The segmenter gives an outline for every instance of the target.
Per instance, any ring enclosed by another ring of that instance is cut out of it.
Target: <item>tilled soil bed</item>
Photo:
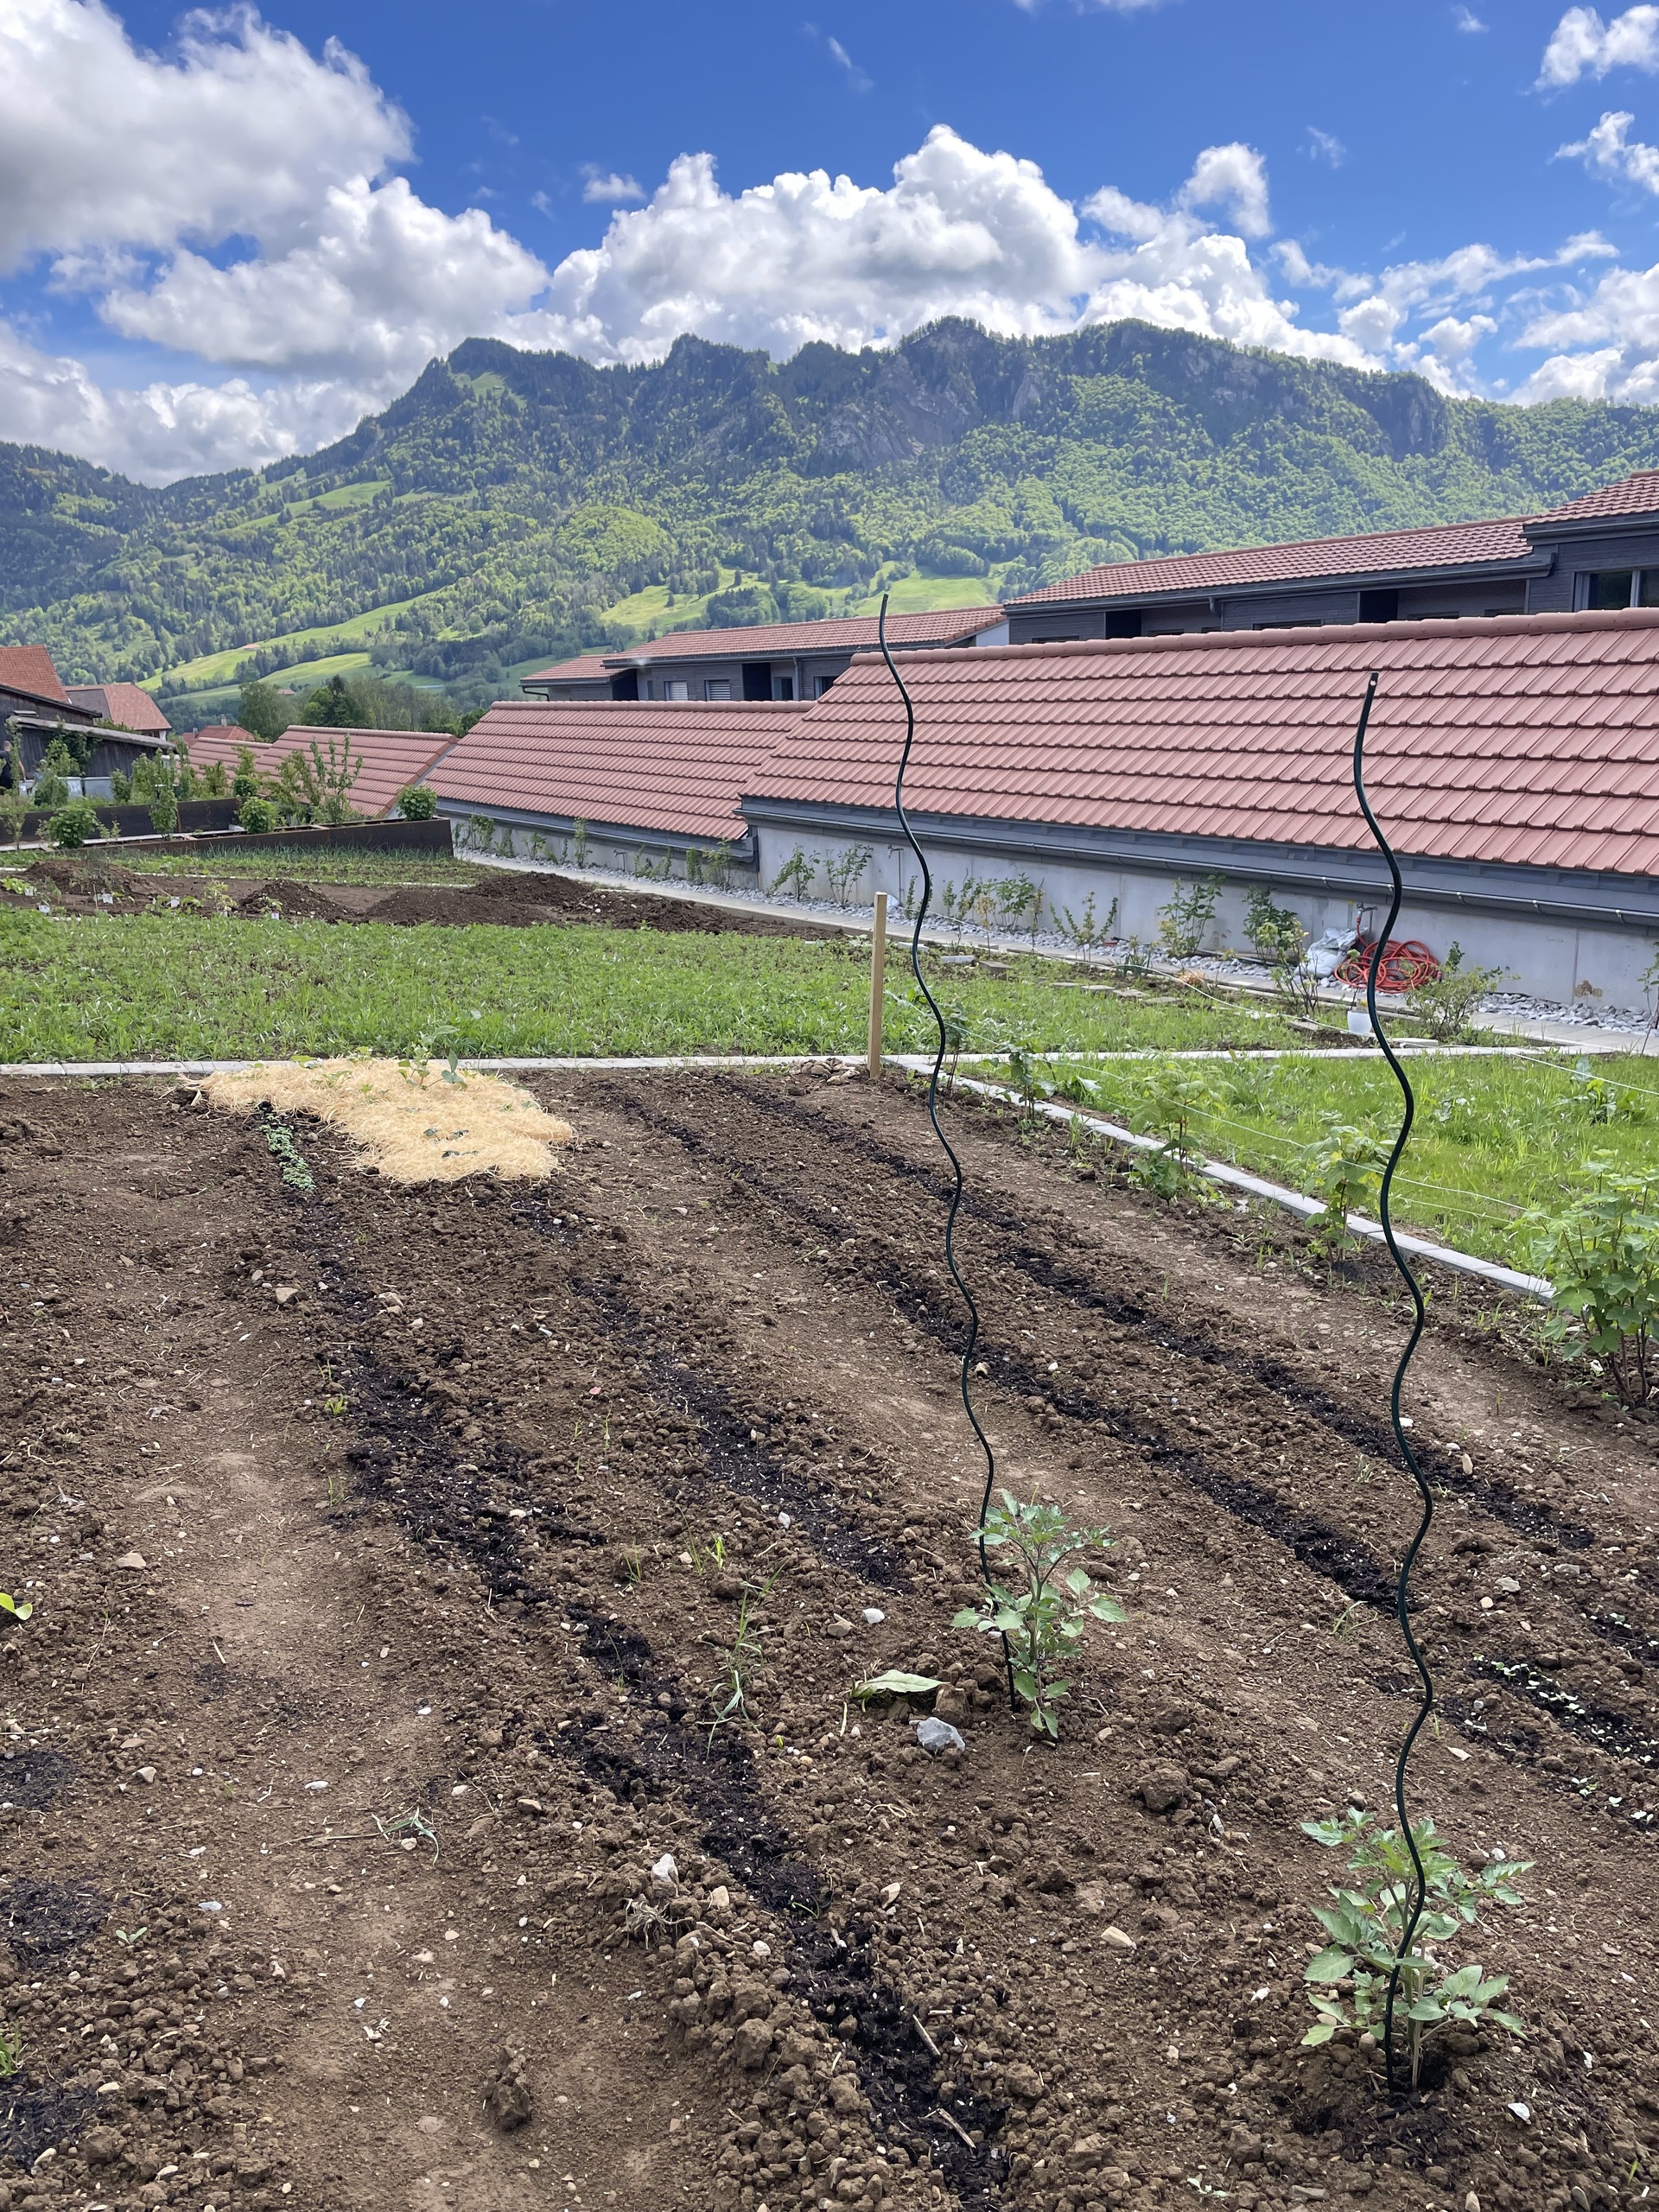
[[[1526,1897],[1461,1950],[1511,1980],[1531,2034],[1445,2040],[1417,2097],[1389,2106],[1374,2059],[1350,2042],[1305,2052],[1302,1973],[1335,1864],[1300,1825],[1347,1802],[1382,1808],[1412,1696],[1389,1613],[1390,1571],[1414,1517],[1384,1422],[1400,1312],[1380,1272],[1326,1284],[1261,1217],[1169,1210],[979,1107],[950,1109],[970,1179],[961,1246],[986,1314],[981,1398],[1008,1476],[1118,1538],[1090,1563],[1126,1605],[1124,1625],[1092,1628],[1057,1749],[1009,1715],[988,1646],[949,1624],[971,1596],[978,1472],[952,1392],[960,1318],[942,1266],[937,1161],[915,1095],[838,1076],[731,1071],[540,1084],[580,1142],[551,1183],[405,1188],[351,1169],[319,1126],[291,1124],[315,1187],[285,1185],[263,1128],[158,1084],[0,1087],[0,1433],[6,1589],[35,1610],[0,1642],[1,2207],[617,2208],[980,2208],[1599,2207],[1641,2200],[1659,2102],[1653,2005],[1654,1430],[1573,1398],[1507,1327],[1440,1296],[1408,1406],[1443,1496],[1415,1592],[1445,1702],[1414,1784],[1467,1864],[1499,1851],[1535,1860]],[[906,1715],[861,1713],[850,1686],[890,1665],[935,1675],[966,1751],[925,1756]],[[742,1721],[712,1726],[743,1623],[760,1652]]]
[[[134,871],[96,847],[73,855],[45,856],[31,863],[23,888],[60,913],[84,917],[102,912],[131,913],[182,906],[257,918],[416,925],[531,927],[539,925],[597,925],[622,929],[648,928],[673,934],[729,934],[822,938],[832,925],[717,906],[699,900],[585,883],[550,872],[489,870],[470,887],[367,886],[230,876],[169,876]]]

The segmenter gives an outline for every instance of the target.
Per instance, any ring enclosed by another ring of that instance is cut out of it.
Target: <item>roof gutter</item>
[[[1375,853],[1277,842],[1147,832],[1085,825],[912,812],[918,834],[957,851],[1020,864],[1125,868],[1170,874],[1219,874],[1230,881],[1335,897],[1364,905],[1387,901],[1391,888]],[[1576,870],[1401,855],[1401,866],[1408,898],[1475,911],[1649,932],[1659,928],[1659,878],[1605,871]],[[866,842],[899,835],[892,810],[781,799],[752,794],[739,802],[747,823]]]

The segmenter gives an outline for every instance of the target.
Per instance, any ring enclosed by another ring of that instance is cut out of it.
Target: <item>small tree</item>
[[[202,797],[211,798],[225,798],[230,794],[225,766],[222,762],[212,762],[201,773],[200,779]]]
[[[18,753],[14,745],[8,743],[3,755],[0,755],[0,767],[5,771],[4,778],[0,778],[0,836],[10,836],[15,847],[21,846],[23,828],[30,808],[30,800],[24,788]]]
[[[64,850],[74,850],[102,836],[103,830],[92,799],[83,797],[70,802],[55,811],[48,823],[48,834],[53,846]]]
[[[316,738],[286,756],[276,778],[277,791],[289,810],[303,821],[336,826],[358,818],[350,804],[350,795],[363,765],[361,754],[353,756],[347,738],[330,735],[325,747]]]
[[[436,804],[435,793],[423,785],[416,784],[405,786],[397,794],[397,804],[403,818],[411,821],[430,820],[435,813]]]
[[[1294,912],[1275,905],[1268,890],[1253,886],[1246,897],[1246,933],[1253,949],[1269,970],[1276,995],[1287,1012],[1301,1019],[1313,1019],[1319,1007],[1319,978],[1306,964],[1306,955],[1309,941],[1308,932]]]
[[[232,785],[232,796],[240,802],[260,795],[260,785],[251,748],[247,746],[238,748]]]
[[[954,1617],[953,1626],[1005,1639],[1015,1693],[1028,1704],[1033,1731],[1057,1740],[1059,1720],[1054,1707],[1069,1694],[1069,1681],[1056,1676],[1056,1667],[1071,1662],[1081,1643],[1087,1618],[1121,1623],[1126,1615],[1115,1599],[1096,1592],[1087,1573],[1076,1565],[1061,1573],[1066,1560],[1082,1550],[1108,1548],[1111,1541],[1105,1529],[1072,1529],[1058,1506],[1033,1500],[1023,1503],[1004,1490],[972,1538],[1007,1569],[1005,1580],[994,1573],[978,1607],[963,1609]]]
[[[168,835],[176,830],[179,821],[178,799],[170,777],[158,763],[152,773],[151,793],[148,811],[151,830],[158,835]]]
[[[282,698],[273,685],[261,680],[243,685],[239,696],[238,718],[239,725],[261,741],[268,743],[276,741],[295,720],[290,702]]]
[[[1190,959],[1199,951],[1212,921],[1224,882],[1221,876],[1211,876],[1188,888],[1177,878],[1170,899],[1157,911],[1159,942],[1165,953],[1173,959]]]
[[[276,810],[271,802],[256,793],[243,800],[237,817],[240,827],[247,833],[261,835],[272,833],[276,826]]]
[[[817,866],[798,844],[774,878],[772,888],[774,893],[791,891],[798,902],[804,900],[810,892]]]
[[[1542,1325],[1545,1335],[1568,1357],[1586,1357],[1609,1376],[1624,1404],[1643,1406],[1659,1388],[1659,1192],[1649,1179],[1620,1172],[1611,1159],[1597,1157],[1586,1160],[1581,1173],[1591,1185],[1557,1212],[1534,1210],[1516,1225],[1516,1243],[1527,1263],[1551,1278],[1554,1300]]]
[[[308,694],[301,720],[308,727],[344,729],[360,726],[360,715],[345,678],[338,674]]]
[[[1405,1011],[1422,1019],[1435,1042],[1457,1043],[1474,1033],[1471,1015],[1508,973],[1504,969],[1465,963],[1460,946],[1453,940],[1437,979],[1414,986],[1406,995]]]

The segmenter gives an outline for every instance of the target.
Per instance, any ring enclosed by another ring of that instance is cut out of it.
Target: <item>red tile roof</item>
[[[0,647],[0,687],[63,706],[74,704],[60,679],[48,648],[41,645]]]
[[[741,659],[874,649],[878,640],[878,617],[872,615],[771,625],[672,632],[632,646],[583,656],[522,679],[527,683],[588,677],[591,663],[595,678],[640,661],[701,658]],[[896,646],[948,644],[1001,623],[1004,609],[995,606],[890,613],[887,624],[888,640]]]
[[[1358,575],[1417,569],[1451,569],[1525,559],[1534,550],[1523,534],[1524,517],[1187,555],[1162,556],[1099,566],[1008,602],[1015,609],[1072,601],[1200,591],[1230,586],[1293,582],[1325,575]]]
[[[745,832],[736,804],[775,748],[786,758],[801,728],[805,709],[795,702],[684,702],[554,700],[499,702],[426,779],[441,801],[453,805],[505,808],[532,814],[702,838],[736,838]]]
[[[1639,471],[1616,483],[1604,486],[1535,518],[1536,522],[1552,526],[1638,513],[1649,513],[1659,509],[1659,470]]]
[[[368,730],[330,730],[296,725],[271,743],[261,743],[238,726],[209,726],[181,738],[194,766],[200,769],[219,761],[233,772],[240,748],[249,747],[261,775],[275,775],[285,758],[316,740],[327,760],[330,739],[344,741],[353,759],[361,762],[352,787],[351,804],[359,814],[375,819],[389,815],[401,788],[428,778],[429,770],[456,741],[447,733]]]
[[[521,683],[532,683],[552,680],[565,682],[582,681],[608,685],[613,672],[602,652],[582,653],[523,678]]]
[[[67,688],[71,701],[111,723],[137,734],[166,737],[172,726],[151,694],[141,686],[125,683],[97,686],[70,685]]]
[[[1382,676],[1368,749],[1368,783],[1379,815],[1402,853],[1468,861],[1628,872],[1659,872],[1659,612],[1637,610],[1053,645],[906,656],[902,667],[917,702],[918,733],[906,796],[918,813],[1345,848],[1370,845],[1349,784],[1351,730],[1370,670]],[[881,664],[861,659],[811,710],[805,728],[745,789],[757,798],[889,809],[904,717]]]

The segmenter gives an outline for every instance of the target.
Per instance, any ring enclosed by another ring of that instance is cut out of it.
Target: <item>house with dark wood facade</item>
[[[1659,606],[1659,471],[1643,471],[1539,515],[1148,559],[1097,567],[1008,602],[1008,641],[1014,644],[1520,614]]]

